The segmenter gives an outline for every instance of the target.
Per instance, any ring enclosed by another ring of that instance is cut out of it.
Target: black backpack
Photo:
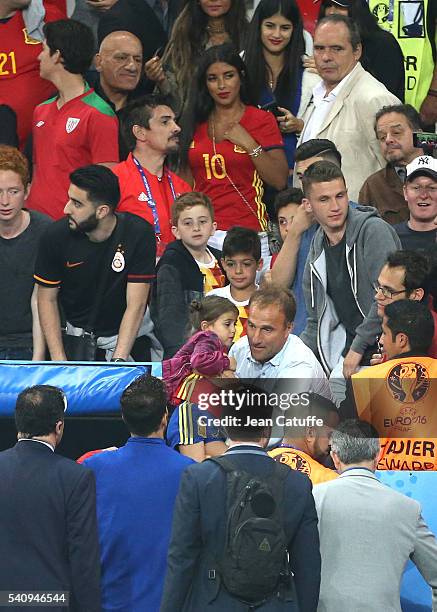
[[[291,573],[288,567],[287,541],[284,529],[284,495],[285,479],[289,473],[289,468],[273,461],[271,473],[263,477],[239,470],[229,455],[237,452],[228,451],[225,456],[210,458],[226,472],[227,480],[227,515],[226,540],[222,557],[217,559],[217,568],[224,587],[234,597],[249,604],[255,605],[264,602],[277,592],[281,582],[291,582]],[[252,450],[251,454],[265,454],[260,451]]]

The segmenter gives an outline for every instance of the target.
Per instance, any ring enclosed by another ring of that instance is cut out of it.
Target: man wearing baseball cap
[[[437,221],[437,159],[426,155],[421,155],[406,166],[406,180],[403,189],[405,199],[408,205],[410,215],[409,220],[394,226],[400,239],[404,250],[417,250],[426,251],[436,243],[437,231],[435,221]]]

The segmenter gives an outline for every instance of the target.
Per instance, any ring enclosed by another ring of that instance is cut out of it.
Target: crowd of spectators
[[[100,543],[102,605],[105,610],[153,611],[162,610],[243,610],[216,579],[222,568],[208,559],[223,539],[225,524],[216,512],[225,497],[223,472],[206,458],[248,454],[234,459],[241,468],[263,478],[274,460],[306,475],[304,480],[285,474],[284,504],[300,498],[285,526],[293,568],[299,612],[398,609],[398,579],[406,557],[403,548],[392,567],[393,592],[371,596],[366,608],[358,605],[372,585],[370,577],[338,594],[332,587],[343,564],[361,565],[348,544],[334,551],[341,512],[357,520],[370,514],[375,496],[406,520],[391,526],[389,545],[398,546],[401,528],[413,530],[410,551],[433,590],[433,609],[437,610],[437,546],[415,506],[381,491],[373,472],[378,469],[437,470],[437,434],[430,416],[427,428],[410,429],[388,401],[389,389],[396,401],[419,401],[426,376],[434,398],[432,377],[437,375],[437,166],[436,151],[437,95],[435,3],[430,0],[415,15],[396,0],[387,15],[371,0],[321,0],[318,20],[304,29],[303,0],[259,0],[249,20],[244,0],[2,0],[0,14],[0,359],[44,361],[162,361],[163,381],[139,379],[121,396],[122,415],[131,436],[124,448],[99,453],[83,462],[96,475],[97,495],[84,519],[92,546],[90,584],[75,591],[81,580],[76,557],[71,578],[58,531],[51,534],[63,569],[52,583],[50,565],[41,577],[63,591],[68,584],[80,612],[99,610],[97,527]],[[212,420],[205,422],[201,400],[240,380],[256,381],[271,394],[286,390],[312,398],[294,412],[304,420],[316,414],[324,426],[259,428],[251,433],[219,425],[222,411],[211,401],[205,410]],[[35,387],[18,400],[17,425],[21,444],[0,462],[0,470],[13,469],[21,454],[35,454],[34,439],[43,467],[51,463],[43,451],[57,447],[64,427],[57,390]],[[12,581],[16,569],[0,577],[0,589],[43,589],[28,573]],[[61,463],[52,468],[72,487],[92,486],[80,472]],[[282,587],[260,610],[298,610]],[[42,427],[31,412],[46,401],[53,407]],[[368,523],[375,539],[384,536],[384,522]],[[138,535],[146,524],[147,547],[140,548]],[[351,526],[340,535],[366,539]],[[421,132],[431,132],[428,145],[416,141]],[[14,512],[0,514],[0,532]],[[68,505],[57,508],[57,518],[70,512]],[[338,476],[353,469],[357,479]],[[98,524],[91,523],[96,502]],[[351,454],[351,438],[359,447]]]

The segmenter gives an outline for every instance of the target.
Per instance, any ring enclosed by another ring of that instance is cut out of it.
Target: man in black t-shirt
[[[17,360],[45,359],[45,346],[37,314],[36,300],[37,288],[34,283],[33,271],[40,238],[46,227],[52,223],[50,218],[36,211],[29,211],[24,208],[29,190],[29,173],[27,160],[18,150],[3,144],[0,148],[0,309],[1,313],[0,324],[0,359]]]
[[[427,251],[436,244],[437,232],[434,220],[437,215],[437,160],[430,156],[421,155],[407,165],[405,184],[403,188],[404,196],[409,208],[409,220],[394,226],[402,244],[403,249],[417,251]]]
[[[135,215],[114,213],[120,198],[118,179],[107,167],[92,165],[74,171],[70,176],[69,199],[65,207],[66,218],[57,221],[47,230],[42,239],[36,265],[35,280],[39,284],[38,305],[41,323],[47,342],[52,360],[66,360],[62,339],[58,297],[67,321],[67,334],[81,335],[82,330],[89,327],[102,276],[104,280],[101,300],[92,330],[97,338],[97,345],[107,351],[106,357],[123,361],[128,359],[134,342],[140,332],[148,297],[150,283],[154,277],[156,247],[153,229],[150,224]]]

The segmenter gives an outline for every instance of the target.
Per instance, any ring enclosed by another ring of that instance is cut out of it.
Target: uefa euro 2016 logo
[[[387,385],[394,399],[404,404],[408,403],[410,404],[418,401],[423,398],[428,391],[430,386],[430,382],[428,372],[425,366],[416,362],[404,362],[393,367],[387,378]]]
[[[302,457],[299,454],[289,450],[274,457],[275,460],[279,462],[287,465],[294,470],[299,471],[305,474],[310,477],[311,473],[311,469],[309,463]]]

